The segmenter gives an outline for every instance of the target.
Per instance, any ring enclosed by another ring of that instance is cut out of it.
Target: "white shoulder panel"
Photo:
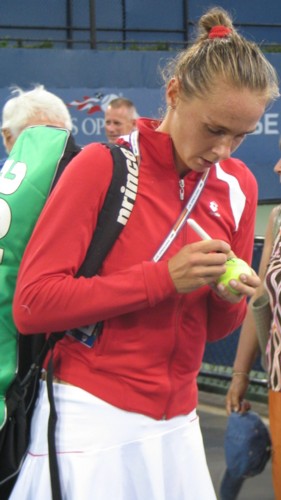
[[[242,190],[240,185],[236,177],[225,172],[221,167],[219,163],[216,163],[215,166],[216,170],[217,178],[227,183],[229,187],[230,204],[235,222],[235,230],[237,230],[240,222],[240,220],[244,210],[246,201],[246,197]]]

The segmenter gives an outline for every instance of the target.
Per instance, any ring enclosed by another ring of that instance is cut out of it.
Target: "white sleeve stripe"
[[[242,215],[244,210],[246,201],[246,197],[242,190],[240,185],[236,177],[225,172],[221,167],[219,163],[216,163],[215,166],[216,170],[217,178],[227,183],[229,187],[230,203],[235,223],[235,230],[237,231],[240,221]]]

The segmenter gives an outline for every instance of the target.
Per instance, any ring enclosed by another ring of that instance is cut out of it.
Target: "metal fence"
[[[131,6],[127,0],[121,0],[110,7],[109,12],[114,9],[116,16],[115,23],[110,19],[107,23],[98,22],[96,13],[97,9],[95,0],[89,0],[85,9],[83,21],[78,24],[77,17],[77,0],[66,0],[57,7],[65,11],[59,17],[64,18],[65,22],[58,24],[49,22],[45,24],[39,22],[28,25],[20,22],[0,23],[0,47],[35,48],[50,48],[54,47],[71,49],[76,48],[123,50],[172,50],[186,47],[191,39],[195,22],[190,13],[190,4],[194,7],[193,3],[186,0],[178,0],[179,20],[175,29],[164,28],[165,23],[161,24],[161,15],[155,16],[155,26],[149,29],[143,19],[139,21],[140,27],[132,26],[128,19],[128,12]],[[257,32],[258,41],[268,50],[279,50],[281,42],[280,35],[281,23],[239,22],[234,25],[242,30]],[[265,32],[269,30],[276,33],[275,37],[279,42],[264,43]],[[104,3],[104,9],[109,7]],[[16,19],[14,14],[10,19]]]

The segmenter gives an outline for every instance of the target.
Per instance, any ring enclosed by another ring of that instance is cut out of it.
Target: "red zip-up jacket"
[[[155,122],[141,118],[138,123],[140,152],[139,186],[135,205],[131,217],[105,260],[98,276],[88,278],[75,276],[85,257],[112,174],[112,161],[110,151],[101,144],[89,144],[69,165],[50,197],[39,219],[26,250],[20,268],[13,306],[14,318],[19,331],[26,333],[61,331],[104,320],[103,332],[91,349],[67,335],[55,347],[55,373],[58,378],[75,385],[125,410],[146,414],[156,419],[169,418],[190,412],[197,405],[197,389],[196,378],[200,369],[206,341],[220,339],[236,329],[242,323],[246,310],[246,299],[234,305],[222,300],[207,285],[188,294],[178,294],[169,274],[167,260],[183,246],[199,239],[187,223],[160,262],[154,263],[151,259],[169,232],[201,175],[191,171],[185,176],[184,201],[180,198],[179,178],[175,167],[171,140],[169,135],[155,131]],[[252,257],[255,214],[257,202],[257,186],[254,176],[242,162],[236,159],[229,159],[212,167],[205,187],[192,213],[192,217],[214,238],[227,241],[236,255],[250,263]]]

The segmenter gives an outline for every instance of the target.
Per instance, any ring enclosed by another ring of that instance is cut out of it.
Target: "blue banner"
[[[164,88],[111,88],[107,87],[99,88],[63,88],[48,87],[48,89],[61,97],[70,110],[73,123],[73,132],[77,143],[83,146],[91,142],[107,141],[104,130],[104,112],[109,101],[118,96],[123,96],[133,100],[140,116],[161,118],[165,110]],[[273,168],[280,156],[279,146],[281,99],[270,107],[260,121],[254,134],[251,134],[233,155],[244,161],[256,176],[259,186],[259,201],[281,199],[281,186]],[[9,88],[1,88],[0,93],[0,103],[1,109],[10,94]],[[1,142],[0,147],[0,158],[5,156],[5,152]]]

